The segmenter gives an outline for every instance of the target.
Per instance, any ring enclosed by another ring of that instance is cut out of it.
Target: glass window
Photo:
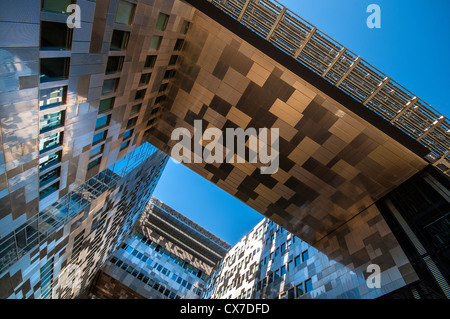
[[[160,31],[164,31],[166,29],[169,17],[168,15],[161,13],[159,13],[155,29]]]
[[[130,142],[131,141],[127,141],[127,142],[122,143],[120,147],[120,151],[121,151],[129,146]]]
[[[126,131],[124,134],[123,138],[124,140],[130,137],[133,133],[133,129]]]
[[[62,132],[57,132],[59,133],[56,133],[40,139],[39,147],[40,153],[43,153],[52,149],[62,144],[62,140],[63,134]]]
[[[285,273],[286,275],[286,266],[283,265],[281,268],[281,275],[282,277]]]
[[[73,29],[67,27],[67,23],[61,23],[45,21],[41,21],[40,28],[41,35],[40,42],[40,50],[71,50],[72,35]]]
[[[115,20],[116,23],[131,25],[131,24],[133,20],[135,8],[135,5],[126,1],[120,0],[119,0],[118,7]]]
[[[149,50],[158,50],[160,47],[162,40],[162,36],[158,36],[156,35],[152,37],[151,40],[149,48]]]
[[[111,56],[109,57],[108,57],[106,69],[105,73],[108,74],[117,73],[115,72],[120,72],[122,69],[124,58],[123,56]]]
[[[39,104],[40,110],[44,110],[49,108],[58,106],[66,104],[67,92],[67,86],[60,86],[56,87],[47,89],[40,89],[39,92]]]
[[[302,259],[304,263],[309,257],[309,255],[308,250],[304,251],[302,254]]]
[[[39,186],[41,187],[48,184],[53,181],[57,179],[60,175],[60,167],[57,168],[52,170],[44,174],[39,177]]]
[[[94,157],[102,153],[103,151],[104,144],[103,146],[103,144],[99,146],[91,149],[90,154],[90,158]]]
[[[94,145],[95,144],[106,139],[107,134],[107,130],[105,131],[103,131],[98,133],[94,135],[92,144]]]
[[[295,257],[294,260],[295,266],[296,266],[300,265],[301,261],[301,259],[300,255],[299,255]]]
[[[146,68],[150,68],[154,67],[156,60],[157,56],[155,55],[148,55],[146,58],[146,60],[144,64],[145,69]]]
[[[104,80],[102,90],[102,94],[105,94],[115,92],[117,88],[119,82],[119,78],[113,78],[115,79],[110,79]]]
[[[40,128],[40,133],[48,132],[49,131],[62,126],[64,125],[64,119],[65,111],[59,111],[61,112],[53,113],[49,114],[40,116],[40,120],[39,124]]]
[[[274,273],[271,273],[268,277],[268,284],[272,283],[273,281]]]
[[[67,79],[69,72],[70,58],[40,58],[40,83],[43,83],[53,81],[57,81]]]
[[[274,278],[275,280],[280,277],[280,271],[278,268],[276,271],[275,269]]]
[[[143,103],[138,103],[140,104],[137,104],[133,106],[132,107],[130,113],[130,115],[138,113],[140,111],[142,104]]]
[[[284,252],[286,248],[286,244],[283,243],[281,246],[281,252]]]
[[[180,32],[180,33],[185,34],[186,34],[189,28],[190,24],[190,22],[185,20],[182,25]]]
[[[167,89],[168,85],[168,83],[164,83],[163,85],[162,83],[159,89],[159,92],[163,92]]]
[[[303,287],[303,283],[300,283],[300,284],[296,286],[296,296],[297,298],[303,295],[304,293]]]
[[[151,73],[145,73],[147,74],[142,74],[140,78],[139,84],[148,84],[150,80],[151,76]]]
[[[126,50],[130,33],[126,31],[117,30],[113,30],[112,38],[111,41],[110,50],[115,51]]]
[[[106,115],[108,116],[101,116],[97,119],[95,127],[95,130],[99,129],[108,125],[110,121],[111,115]]]
[[[156,97],[155,101],[155,105],[160,103],[164,101],[166,98],[166,96],[165,95],[161,95],[161,96]]]
[[[175,42],[174,50],[177,51],[178,51],[182,49],[184,43],[184,39],[177,39],[176,44]]]
[[[309,279],[305,281],[305,293],[307,293],[311,291],[313,289],[312,285],[312,281],[313,280]]]
[[[98,158],[90,162],[89,163],[87,168],[88,170],[100,164],[101,160],[101,157]]]
[[[39,159],[39,170],[42,171],[60,162],[61,160],[61,151],[58,151],[45,156]]]
[[[146,89],[142,89],[137,91],[135,96],[135,100],[142,99],[145,97]]]
[[[169,65],[175,65],[177,61],[179,56],[177,55],[172,55],[169,61]]]
[[[174,78],[173,77],[175,76],[176,72],[173,68],[172,70],[167,70],[164,75],[164,79]]]
[[[102,113],[108,111],[112,109],[115,99],[114,97],[106,99],[100,101],[98,112],[98,113]]]
[[[150,114],[151,115],[155,114],[159,111],[160,107],[155,107],[157,108],[153,108]]]
[[[295,293],[294,288],[292,288],[288,290],[288,299],[294,299],[295,297]]]
[[[55,182],[57,183],[54,183],[48,187],[43,190],[39,192],[39,196],[40,200],[41,200],[59,189],[59,181]]]
[[[67,6],[75,2],[72,0],[42,0],[42,10],[46,11],[50,11],[62,13],[67,13],[66,10],[67,10]]]

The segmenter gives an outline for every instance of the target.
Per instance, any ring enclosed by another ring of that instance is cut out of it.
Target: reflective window
[[[274,273],[274,278],[275,280],[280,277],[280,271],[278,268]]]
[[[150,80],[151,76],[151,73],[145,73],[147,74],[142,74],[140,78],[139,84],[148,84]]]
[[[138,113],[140,111],[142,104],[143,103],[139,103],[139,104],[132,106],[130,113],[130,115],[132,115]]]
[[[57,147],[62,144],[63,135],[61,131],[56,133],[40,139],[39,143],[39,147],[40,153],[43,153],[52,149],[53,148]]]
[[[118,23],[130,25],[132,23],[134,15],[135,7],[135,5],[126,1],[120,0],[119,0],[118,7],[116,15],[115,22]]]
[[[304,293],[303,287],[303,283],[300,283],[300,284],[296,286],[296,294],[297,298],[303,295]]]
[[[56,87],[47,89],[40,89],[39,92],[39,104],[40,110],[44,110],[49,108],[58,106],[66,104],[67,92],[67,86],[60,86]]]
[[[57,81],[67,79],[69,72],[70,58],[40,58],[40,82],[43,83],[53,81]]]
[[[296,266],[300,265],[301,261],[301,258],[299,254],[298,256],[296,256],[294,260],[295,266]]]
[[[90,154],[90,158],[94,157],[102,153],[103,151],[104,144],[103,146],[103,144],[99,146],[91,149]]]
[[[150,68],[154,67],[156,60],[157,56],[155,55],[150,55],[146,57],[146,62],[145,60],[144,67],[146,68]]]
[[[47,263],[40,268],[41,293],[41,299],[51,299],[52,293],[53,271],[53,258],[51,258]]]
[[[133,118],[128,120],[127,124],[126,128],[127,126],[127,129],[135,125],[137,121],[137,118],[139,117],[135,117]]]
[[[40,187],[44,186],[57,179],[60,175],[60,167],[57,168],[52,170],[44,174],[39,177],[39,185]]]
[[[164,83],[163,85],[162,83],[159,89],[159,92],[163,92],[167,89],[168,85],[168,83]]]
[[[104,80],[102,90],[102,94],[105,94],[115,92],[117,88],[119,82],[119,78],[112,78],[114,79],[110,79]]]
[[[161,13],[159,13],[155,29],[160,31],[164,31],[166,29],[169,17],[168,15]]]
[[[175,42],[174,50],[177,51],[178,51],[182,49],[184,43],[184,39],[177,39],[176,44]]]
[[[305,293],[307,293],[311,291],[312,291],[313,287],[312,286],[312,281],[313,280],[309,279],[305,281]]]
[[[111,56],[109,57],[108,57],[106,69],[105,73],[108,74],[117,73],[115,72],[120,72],[122,69],[124,58],[123,56]]]
[[[41,34],[40,43],[40,50],[71,50],[72,35],[73,29],[67,27],[67,23],[59,23],[55,22],[41,21],[40,30]]]
[[[185,34],[186,34],[189,28],[190,24],[190,22],[185,20],[182,25],[180,32],[180,33]]]
[[[102,113],[111,110],[113,106],[115,98],[113,97],[111,98],[105,99],[100,101],[98,112],[98,113]]]
[[[142,89],[137,91],[135,96],[135,100],[142,99],[144,98],[146,91],[146,89]]]
[[[286,275],[286,268],[287,267],[283,266],[281,268],[281,275],[282,277],[285,273]]]
[[[179,56],[177,55],[172,55],[169,61],[169,65],[175,65],[177,61]]]
[[[167,70],[164,75],[164,79],[174,78],[173,77],[175,76],[176,72],[174,69],[170,69],[172,70]]]
[[[43,190],[39,192],[39,196],[40,200],[41,200],[59,189],[59,181],[55,182],[57,183],[54,183],[48,187]]]
[[[304,251],[302,254],[302,259],[304,263],[309,257],[309,255],[308,250]]]
[[[121,151],[129,146],[130,142],[131,141],[127,141],[127,142],[122,143],[120,147],[120,151]]]
[[[45,156],[39,159],[39,170],[42,171],[60,162],[61,160],[61,151],[58,151]]]
[[[88,170],[100,164],[101,160],[101,157],[98,158],[90,162],[89,163],[87,168]]]
[[[156,35],[152,37],[151,40],[149,48],[149,50],[158,50],[160,47],[162,40],[162,36],[156,36]]]
[[[106,130],[101,132],[100,132],[94,135],[93,137],[93,141],[92,143],[93,145],[97,143],[106,139],[107,133],[108,131]]]
[[[110,121],[111,115],[106,115],[108,116],[101,116],[97,119],[95,127],[95,130],[102,128],[108,125]]]
[[[111,41],[110,50],[116,51],[125,50],[126,50],[130,33],[126,31],[117,30],[113,30],[112,38]]]
[[[61,112],[53,113],[49,114],[40,116],[40,120],[39,125],[40,129],[40,133],[48,132],[49,131],[62,126],[64,125],[64,119],[65,111],[59,111]]]
[[[130,137],[133,133],[133,129],[131,130],[129,130],[125,132],[123,138],[124,140]]]
[[[67,13],[67,6],[76,2],[73,0],[42,0],[42,10],[46,11],[50,11],[62,13]]]
[[[294,288],[292,288],[288,290],[288,299],[294,299],[295,297],[295,293]]]

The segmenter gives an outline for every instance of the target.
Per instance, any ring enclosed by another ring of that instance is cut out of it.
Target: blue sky
[[[386,74],[446,116],[450,117],[450,105],[448,101],[448,93],[450,65],[447,60],[450,56],[450,18],[450,1],[446,0],[421,1],[415,0],[278,0],[284,5]],[[236,243],[264,217],[205,179],[183,166],[170,160],[154,192],[155,196],[184,215],[232,245]],[[381,7],[381,29],[369,29],[366,24],[367,17],[371,14],[366,12],[367,5],[374,3]]]

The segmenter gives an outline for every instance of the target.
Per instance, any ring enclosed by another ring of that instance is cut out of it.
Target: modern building
[[[200,297],[206,286],[206,281],[210,276],[215,265],[220,262],[230,247],[229,245],[157,199],[152,198],[143,214],[131,232],[102,268],[92,286],[90,293],[93,298],[137,298],[160,299],[196,299]]]
[[[1,273],[0,286],[1,298],[75,298],[83,296],[97,272],[107,259],[128,234],[145,208],[145,203],[149,200],[167,161],[167,156],[152,146],[146,143],[129,154],[110,167],[97,174],[75,189],[32,217],[25,223],[1,239]]]
[[[392,293],[422,279],[422,273],[429,273],[441,292],[448,297],[448,259],[445,254],[449,232],[448,213],[427,199],[425,208],[417,200],[413,206],[403,204],[399,198],[408,198],[415,188],[424,197],[436,195],[443,208],[448,202],[448,181],[450,162],[450,121],[422,100],[354,53],[276,1],[262,0],[96,0],[7,0],[0,3],[0,92],[0,257],[8,260],[0,274],[2,296],[28,297],[38,292],[37,269],[42,269],[43,279],[51,271],[58,272],[58,260],[41,259],[29,269],[21,253],[24,228],[45,214],[99,174],[108,175],[106,169],[147,142],[169,155],[177,142],[171,138],[175,128],[185,128],[194,136],[194,120],[201,120],[204,128],[230,129],[275,128],[279,130],[279,168],[275,174],[260,174],[261,163],[240,163],[196,161],[184,164],[333,260],[342,264],[347,273],[363,271],[362,265],[377,263],[383,272],[401,275],[385,277],[383,295]],[[424,222],[423,210],[434,211],[430,226]],[[193,141],[191,150],[204,149],[208,142]],[[339,295],[343,297],[353,289],[351,285],[344,285]],[[245,154],[258,151],[248,142]],[[59,252],[64,250],[68,241],[57,246]],[[439,238],[423,235],[439,231]],[[88,271],[86,285],[94,274]],[[39,246],[53,252],[53,246]],[[186,157],[195,158],[192,150]]]
[[[206,299],[222,298],[231,299],[298,299],[371,299],[375,298],[440,299],[449,297],[449,261],[447,217],[450,207],[448,192],[450,181],[436,170],[429,168],[405,183],[379,201],[361,216],[364,226],[356,231],[368,234],[363,246],[358,247],[359,242],[354,242],[349,228],[338,228],[330,239],[320,242],[313,247],[266,218],[259,223],[230,250],[214,270],[202,297]],[[380,287],[373,286],[369,277],[374,273],[369,267],[372,263],[380,267]],[[345,247],[355,252],[354,256],[340,254]],[[384,218],[374,214],[378,209]],[[383,251],[390,251],[390,256],[383,255]],[[352,262],[349,267],[346,260],[351,258]],[[400,244],[394,245],[394,237]],[[377,239],[381,234],[382,240]]]

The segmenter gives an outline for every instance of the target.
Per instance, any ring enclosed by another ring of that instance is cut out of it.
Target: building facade
[[[136,298],[159,299],[196,299],[200,297],[212,272],[214,265],[221,260],[230,246],[212,234],[157,199],[152,198],[138,222],[131,232],[102,268],[90,291],[93,298]]]
[[[138,148],[107,169],[95,175],[80,186],[40,212],[26,223],[1,239],[1,269],[0,286],[1,298],[34,298],[38,299],[63,298],[77,298],[83,296],[97,272],[105,261],[128,234],[145,208],[145,203],[149,200],[167,161],[167,156],[147,143]]]
[[[194,120],[202,120],[202,128],[232,129],[275,128],[279,130],[279,169],[272,175],[260,174],[261,163],[193,162],[185,165],[334,260],[342,264],[348,273],[357,271],[363,277],[364,267],[375,259],[385,273],[391,271],[397,275],[387,276],[384,295],[415,282],[420,276],[412,263],[403,259],[405,252],[404,240],[392,233],[404,224],[395,217],[407,213],[400,209],[392,210],[395,200],[379,208],[377,203],[403,185],[433,167],[447,177],[450,173],[450,123],[447,118],[357,55],[276,1],[264,0],[95,0],[8,0],[0,2],[0,226],[0,256],[8,269],[1,275],[3,296],[27,297],[35,293],[37,273],[9,262],[27,255],[28,242],[26,229],[30,229],[30,243],[34,243],[30,223],[43,224],[47,212],[88,184],[92,177],[110,178],[108,168],[147,142],[169,155],[177,142],[171,138],[175,128],[185,128],[194,136]],[[439,243],[424,247],[448,285],[447,276],[437,255],[445,247],[446,237],[442,235]],[[435,218],[442,234],[449,233],[446,211],[437,209]],[[39,263],[43,279],[55,266],[55,259]],[[415,260],[426,268],[434,266],[419,249]],[[208,142],[193,141],[191,149],[204,149]],[[419,221],[410,230],[425,234]],[[339,295],[351,292],[352,285],[344,285]],[[245,154],[256,150],[248,143]],[[78,244],[89,232],[76,238]],[[67,243],[61,242],[58,251]],[[193,150],[187,157],[194,158]],[[32,283],[22,279],[33,278]]]
[[[365,212],[361,221],[355,221],[352,228],[337,229],[333,237],[312,246],[266,218],[259,223],[231,249],[214,270],[202,297],[208,299],[220,298],[233,299],[298,299],[369,299],[380,298],[423,299],[441,299],[450,298],[449,243],[450,180],[436,169],[429,167],[406,182],[377,202],[375,206]],[[356,228],[361,232],[369,232],[368,240],[363,240],[364,246],[359,246],[349,231]],[[373,272],[368,266],[374,264],[380,267],[380,287],[374,286],[369,277]],[[346,266],[344,251],[347,245],[350,250],[357,251],[358,258],[352,257],[351,266]],[[380,211],[384,218],[379,218]],[[380,228],[381,232],[373,231]]]

